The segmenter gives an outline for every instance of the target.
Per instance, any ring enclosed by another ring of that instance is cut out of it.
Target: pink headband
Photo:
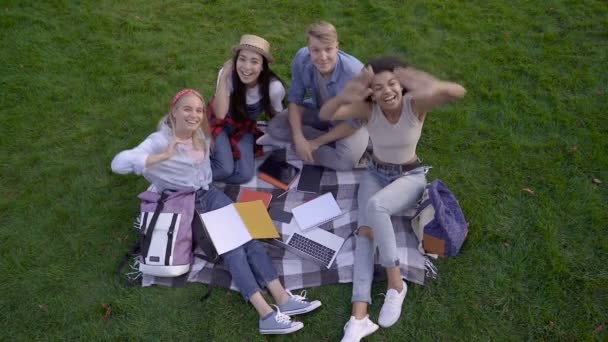
[[[180,91],[173,97],[173,99],[171,105],[171,109],[173,109],[178,101],[183,97],[189,94],[193,94],[197,96],[201,99],[203,99],[202,95],[197,91],[193,89],[184,89]]]

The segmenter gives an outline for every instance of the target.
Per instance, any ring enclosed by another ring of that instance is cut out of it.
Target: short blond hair
[[[306,33],[308,38],[312,37],[317,39],[324,43],[331,43],[338,42],[338,37],[336,29],[332,24],[324,21],[320,21],[310,25]]]

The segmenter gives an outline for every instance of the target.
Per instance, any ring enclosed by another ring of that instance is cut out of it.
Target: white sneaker
[[[344,329],[344,335],[341,342],[358,342],[363,338],[370,335],[376,331],[380,327],[371,321],[367,315],[364,319],[357,320],[354,316],[351,316],[350,320],[345,324]]]
[[[385,296],[385,300],[380,312],[378,320],[379,325],[385,328],[389,327],[396,323],[399,319],[401,313],[403,301],[404,301],[407,291],[407,284],[403,280],[403,287],[400,293],[393,289],[388,290]]]

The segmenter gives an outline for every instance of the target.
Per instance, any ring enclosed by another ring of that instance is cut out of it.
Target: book
[[[256,201],[235,203],[200,215],[206,230],[218,253],[220,255],[239,247],[244,244],[253,239],[279,238],[279,234],[270,217],[262,201],[257,199]]]
[[[239,196],[238,202],[248,202],[257,200],[261,200],[264,204],[266,208],[268,208],[272,199],[272,195],[271,193],[252,190],[250,189],[242,189]]]
[[[291,210],[297,223],[301,230],[306,230],[320,225],[333,220],[343,214],[343,212],[334,198],[332,193],[328,192],[296,207]]]
[[[285,149],[281,150],[277,150],[272,152],[267,158],[258,168],[258,178],[259,178],[283,190],[287,191],[292,181],[298,176],[300,169],[290,164],[285,161]]]
[[[302,169],[297,187],[297,191],[305,192],[310,193],[320,193],[320,184],[323,173],[323,167],[319,166],[311,165],[304,165]]]

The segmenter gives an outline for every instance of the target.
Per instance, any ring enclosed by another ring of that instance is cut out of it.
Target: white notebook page
[[[201,214],[201,218],[204,223],[208,233],[217,251],[220,255],[236,248],[244,244],[252,239],[238,212],[232,204],[222,208]]]

